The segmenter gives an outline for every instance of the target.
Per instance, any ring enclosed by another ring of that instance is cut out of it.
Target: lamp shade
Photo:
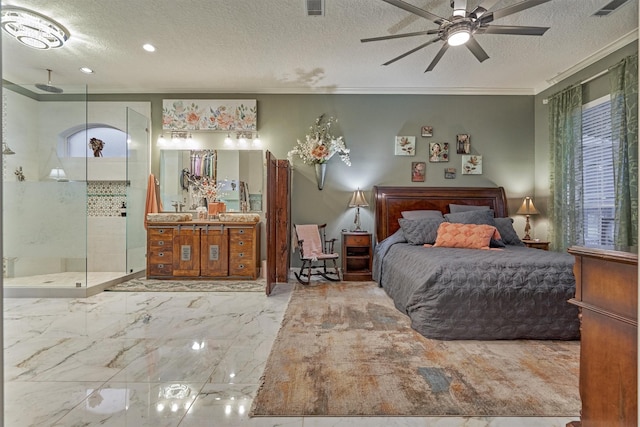
[[[52,168],[49,175],[49,178],[58,181],[66,181],[66,175],[65,171],[61,168]]]
[[[355,191],[354,192],[351,199],[349,203],[349,207],[365,207],[369,206],[362,190],[359,189]]]
[[[539,212],[535,207],[532,201],[531,197],[527,196],[528,197],[525,197],[522,204],[516,213],[516,214],[525,215],[532,215],[539,214]]]

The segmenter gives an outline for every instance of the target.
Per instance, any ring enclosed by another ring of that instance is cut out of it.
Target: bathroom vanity
[[[259,275],[260,255],[260,235],[259,222],[192,220],[175,222],[149,222],[147,226],[147,278],[160,279],[206,278],[257,279]]]

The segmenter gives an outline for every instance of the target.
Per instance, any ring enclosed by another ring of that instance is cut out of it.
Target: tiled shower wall
[[[123,203],[126,203],[126,181],[87,181],[87,201],[88,207],[87,211],[89,217],[120,217]]]

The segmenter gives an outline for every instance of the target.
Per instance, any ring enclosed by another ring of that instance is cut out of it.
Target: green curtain
[[[615,212],[614,243],[621,248],[638,245],[638,54],[626,58],[610,69],[612,138],[614,166]]]
[[[582,86],[577,84],[549,98],[550,171],[550,202],[549,207],[550,235],[550,242],[553,250],[564,252],[570,245],[583,245],[584,241],[582,229],[583,225],[582,193],[583,189],[582,169]]]

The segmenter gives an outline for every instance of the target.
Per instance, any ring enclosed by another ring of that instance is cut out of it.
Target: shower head
[[[59,94],[63,93],[63,89],[56,87],[51,84],[51,74],[52,70],[51,69],[47,69],[48,73],[48,82],[47,84],[43,84],[39,83],[34,86],[39,89],[47,92]]]

